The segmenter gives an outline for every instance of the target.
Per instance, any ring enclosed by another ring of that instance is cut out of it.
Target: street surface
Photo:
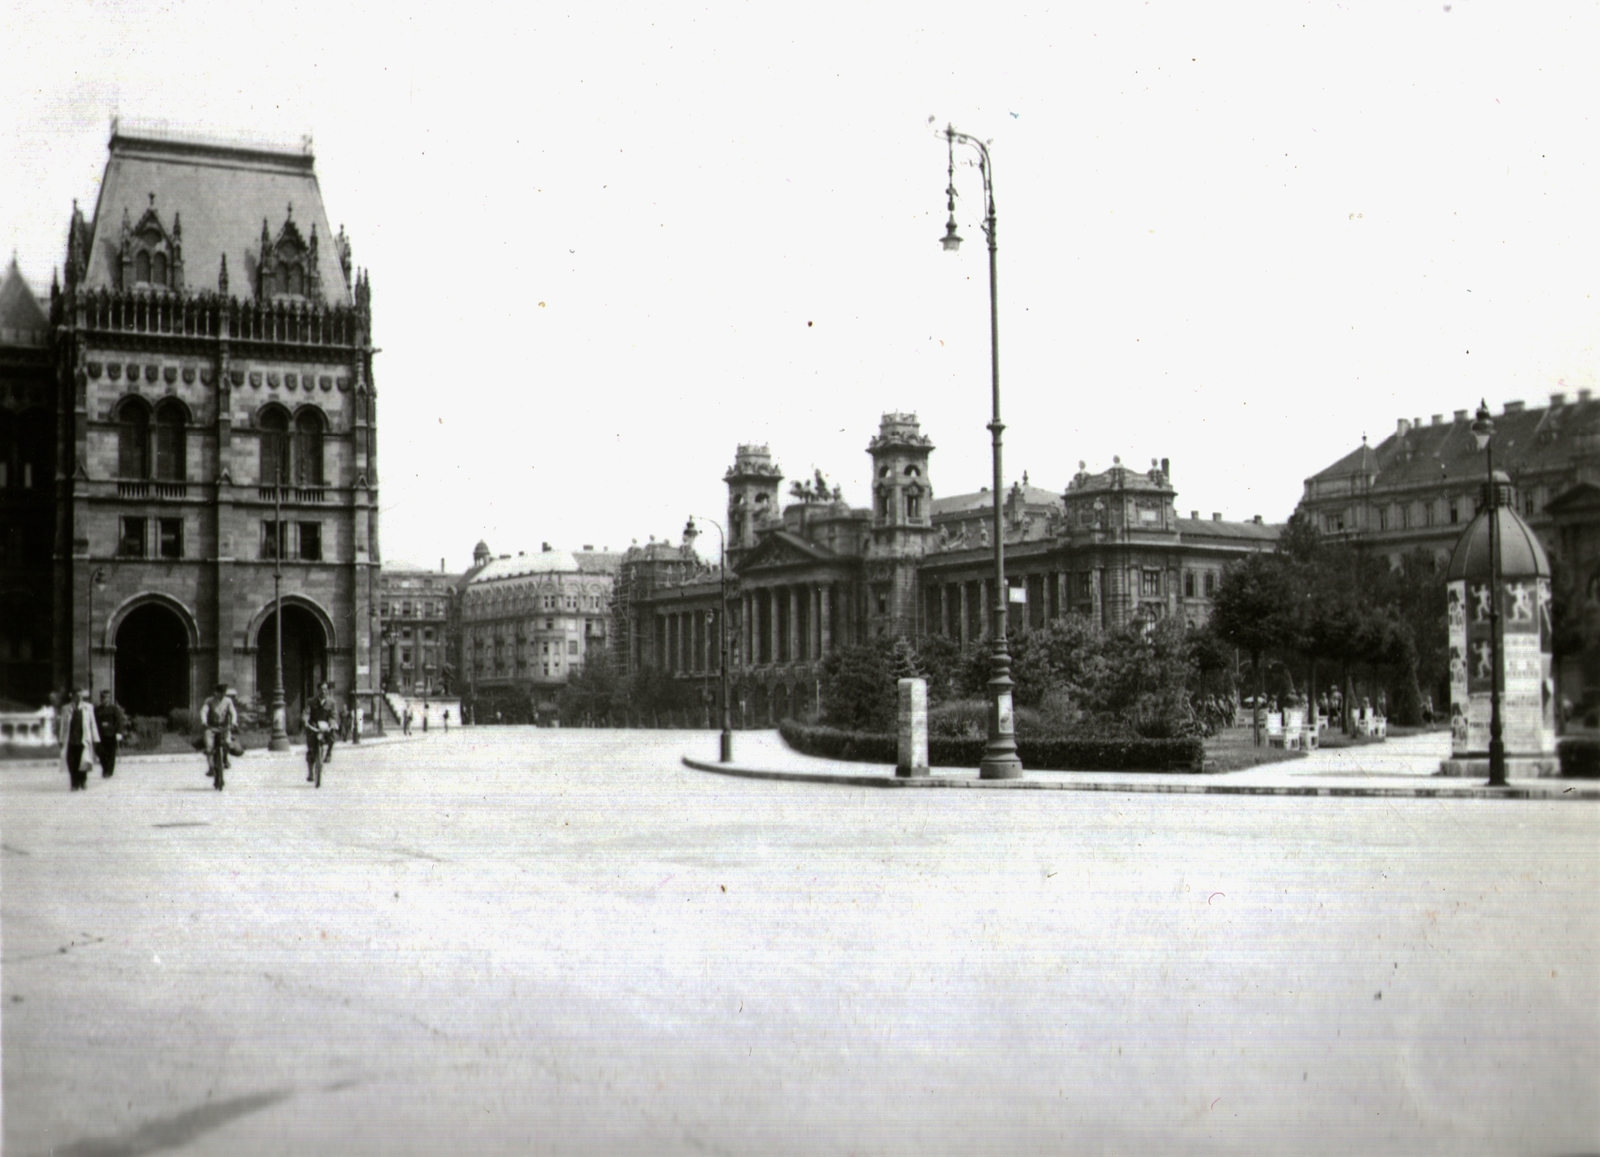
[[[338,750],[319,792],[305,783],[302,758],[241,758],[218,794],[199,761],[129,761],[75,795],[53,767],[0,765],[0,982],[6,1155],[306,1154],[1577,1153],[1600,1148],[1600,806],[1595,803],[993,791],[898,791],[734,779],[684,769],[680,754],[716,758],[714,733],[483,729]]]

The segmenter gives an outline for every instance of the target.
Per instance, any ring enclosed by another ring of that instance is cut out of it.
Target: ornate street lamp
[[[993,194],[992,165],[986,143],[946,125],[948,165],[947,202],[949,217],[942,245],[947,252],[957,252],[962,240],[957,233],[954,215],[953,144],[958,140],[977,149],[984,192],[984,232],[987,238],[989,261],[992,398],[992,419],[988,426],[992,436],[993,480],[993,537],[995,576],[994,603],[992,609],[992,644],[988,740],[980,765],[980,779],[1016,778],[1024,773],[1016,745],[1006,617],[1009,594],[1004,567],[1002,439],[998,342],[996,214]]]
[[[1492,670],[1491,677],[1491,705],[1488,786],[1504,787],[1507,782],[1501,704],[1503,690],[1501,613],[1500,604],[1502,600],[1498,532],[1499,487],[1493,469],[1492,438],[1494,426],[1485,400],[1481,400],[1473,422],[1470,427],[1479,448],[1486,452],[1486,493],[1488,509],[1490,586],[1490,634]]]
[[[275,652],[274,685],[270,703],[271,731],[268,748],[275,753],[291,750],[286,728],[286,699],[283,678],[283,643],[281,589],[281,558],[285,541],[281,516],[281,500],[285,473],[281,459],[276,464],[276,484],[274,490],[274,528],[273,533]]]
[[[720,762],[731,763],[733,759],[729,704],[729,681],[727,631],[727,565],[725,536],[722,526],[714,520],[704,519],[719,530],[719,543],[720,605],[718,617],[720,685]],[[695,523],[695,516],[691,515],[685,527],[685,539],[691,542],[698,533]]]

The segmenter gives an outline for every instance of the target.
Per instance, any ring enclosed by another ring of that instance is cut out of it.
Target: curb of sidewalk
[[[1143,794],[1210,794],[1276,796],[1402,798],[1532,799],[1600,801],[1600,785],[1582,790],[1567,781],[1552,779],[1549,787],[1516,784],[1501,789],[1484,785],[1444,784],[1431,780],[1425,785],[1403,786],[1229,783],[1212,776],[1153,782],[1129,782],[1088,779],[1059,780],[1020,779],[998,780],[961,779],[935,774],[919,777],[899,777],[891,775],[773,770],[681,757],[684,765],[694,770],[739,778],[880,788],[965,788],[985,790],[1041,790]]]

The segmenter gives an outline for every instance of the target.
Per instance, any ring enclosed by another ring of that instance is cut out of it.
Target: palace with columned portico
[[[967,650],[982,641],[995,597],[992,535],[993,501],[989,490],[936,497],[929,464],[935,446],[913,414],[890,413],[867,445],[874,473],[870,505],[860,507],[808,487],[792,502],[782,502],[782,472],[766,445],[740,445],[724,478],[727,488],[728,623],[733,717],[748,727],[806,714],[816,706],[821,663],[832,650],[878,637],[945,635]],[[1009,632],[1035,628],[1067,614],[1084,614],[1107,628],[1149,624],[1174,616],[1195,627],[1204,623],[1224,565],[1246,554],[1273,548],[1280,528],[1256,517],[1246,522],[1177,514],[1169,464],[1161,459],[1140,470],[1114,459],[1108,470],[1091,474],[1083,463],[1060,492],[1015,481],[1003,499]],[[692,535],[679,544],[657,542],[631,548],[620,561],[614,599],[613,655],[623,674],[653,667],[699,687],[708,711],[717,681],[721,577],[716,565],[702,563]]]

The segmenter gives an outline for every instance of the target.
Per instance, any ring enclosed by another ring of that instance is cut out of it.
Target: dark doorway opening
[[[327,677],[327,641],[325,631],[317,617],[303,607],[287,604],[283,609],[283,666],[287,729],[292,735],[300,732],[303,708],[315,696],[317,685]],[[276,615],[268,613],[257,636],[257,691],[264,706],[270,706],[274,689],[276,669]]]
[[[131,716],[168,716],[173,709],[191,707],[189,637],[182,622],[174,612],[158,604],[146,604],[131,611],[117,628],[114,670],[115,698]]]

